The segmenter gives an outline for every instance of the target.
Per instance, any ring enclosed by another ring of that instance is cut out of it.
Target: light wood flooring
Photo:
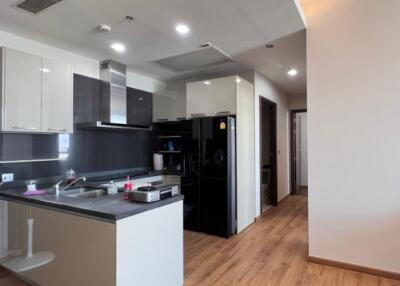
[[[286,199],[278,207],[269,209],[257,222],[240,234],[233,237],[229,240],[192,232],[185,232],[185,286],[197,285],[228,286],[241,285],[290,286],[294,285],[321,286],[390,286],[400,286],[400,281],[391,280],[346,270],[309,263],[306,260],[308,246],[307,229],[307,198],[303,196],[294,196]],[[0,268],[0,286],[29,286]]]
[[[400,285],[400,281],[386,279],[375,276],[309,263],[305,260],[308,252],[307,211],[307,196],[290,196],[277,207],[268,209],[260,219],[242,233],[228,240],[191,232],[187,232],[185,236],[185,285],[189,286],[196,285],[217,285],[221,286],[246,285],[290,286],[294,285],[321,286],[327,285],[332,286],[373,286]]]

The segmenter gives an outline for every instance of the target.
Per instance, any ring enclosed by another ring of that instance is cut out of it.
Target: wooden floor
[[[400,285],[400,281],[389,280],[378,277],[305,262],[308,251],[307,214],[307,196],[293,196],[286,199],[279,207],[268,209],[259,220],[242,233],[228,240],[191,232],[187,232],[185,238],[185,285],[189,286],[196,285],[257,285],[286,286],[299,285],[322,286],[326,285],[333,286],[345,286],[349,285],[366,286],[378,285],[382,286],[391,285]]]
[[[236,285],[290,286],[294,285],[321,286],[327,285],[332,286],[379,286],[400,285],[400,281],[389,280],[374,276],[310,263],[306,262],[308,245],[307,230],[307,198],[303,196],[288,197],[279,207],[269,209],[257,222],[240,234],[233,237],[229,240],[192,232],[185,232],[185,286],[199,285],[222,286],[227,285],[231,286]],[[29,286],[0,268],[0,285],[15,286]]]

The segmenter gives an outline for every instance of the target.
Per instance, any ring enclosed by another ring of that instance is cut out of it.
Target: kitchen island
[[[180,195],[154,203],[132,203],[123,200],[123,194],[77,199],[62,195],[56,196],[52,192],[32,197],[24,197],[21,189],[0,191],[0,199],[6,206],[3,216],[7,216],[5,223],[0,224],[2,248],[0,252],[0,264],[31,284],[45,286],[59,286],[90,285],[103,286],[164,285],[183,285],[183,196]],[[28,221],[33,221],[33,241],[32,254],[39,259],[27,268],[12,262],[17,258],[18,263],[26,257],[28,245]]]

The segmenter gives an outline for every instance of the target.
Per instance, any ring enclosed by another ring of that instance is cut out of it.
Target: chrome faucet
[[[84,181],[86,181],[86,177],[81,177],[79,178],[78,178],[74,180],[62,189],[60,189],[60,185],[63,181],[64,180],[59,181],[56,185],[55,183],[54,187],[56,195],[58,195],[63,191],[65,191],[77,182],[81,180]]]

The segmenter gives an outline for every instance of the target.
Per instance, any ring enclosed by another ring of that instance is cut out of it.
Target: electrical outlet
[[[7,174],[2,174],[2,182],[10,182],[14,181],[14,174],[12,173],[5,173]]]

